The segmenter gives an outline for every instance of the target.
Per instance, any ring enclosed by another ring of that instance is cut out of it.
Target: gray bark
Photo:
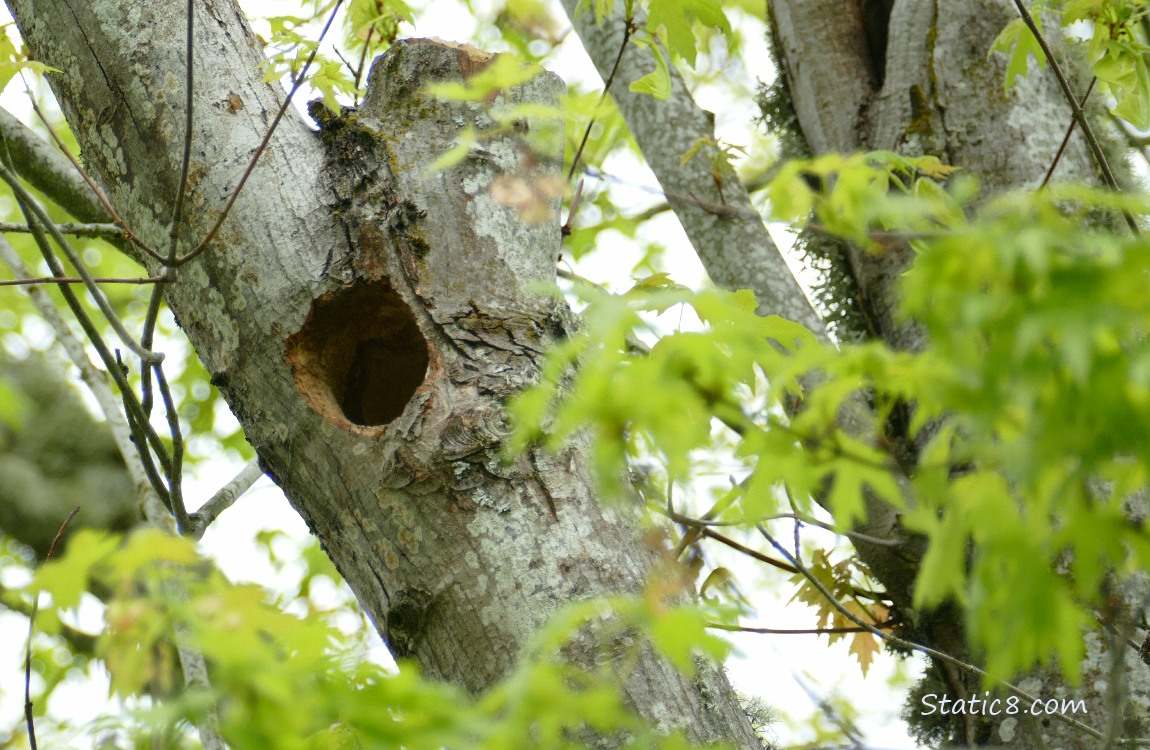
[[[713,115],[697,106],[673,65],[670,70],[672,90],[665,102],[630,90],[630,84],[656,69],[654,55],[647,47],[630,43],[619,59],[619,51],[624,39],[625,22],[620,3],[608,18],[596,18],[590,8],[576,0],[562,0],[585,49],[605,82],[609,80],[617,58],[620,62],[609,90],[646,160],[660,182],[670,204],[712,281],[722,289],[750,289],[757,297],[760,315],[778,315],[806,326],[819,337],[826,338],[825,326],[811,305],[768,232],[739,179],[725,179],[717,186],[705,150],[684,165],[681,160],[700,139],[714,140]],[[640,27],[645,21],[637,8],[634,23]]]
[[[556,153],[536,169],[513,133],[490,140],[464,163],[433,175],[423,171],[430,158],[448,148],[463,125],[491,126],[481,107],[432,101],[420,89],[434,79],[461,79],[488,60],[476,50],[415,41],[398,45],[374,67],[367,98],[357,116],[331,119],[317,135],[298,117],[287,116],[209,252],[183,268],[167,293],[168,303],[271,474],[319,539],[396,655],[417,659],[425,672],[478,692],[509,671],[529,636],[562,604],[599,594],[639,591],[654,562],[628,512],[606,512],[593,495],[585,444],[576,441],[556,456],[535,451],[508,462],[501,457],[504,399],[537,376],[541,352],[570,328],[569,312],[532,285],[552,282],[560,240],[557,222],[530,226],[490,196],[491,181],[504,173],[530,179],[555,168]],[[52,77],[52,86],[83,149],[85,162],[139,236],[162,248],[179,176],[184,66],[182,38],[156,30],[182,28],[183,2],[12,0],[10,6],[35,57],[64,72]],[[282,96],[260,80],[261,50],[234,3],[222,0],[196,6],[195,121],[186,238],[202,236],[230,194]],[[642,647],[625,684],[630,701],[659,728],[685,727],[696,740],[732,739],[742,748],[758,744],[724,676],[708,668],[691,680]],[[500,100],[551,100],[561,84],[544,76]],[[569,656],[584,664],[596,659],[596,645],[580,640]]]
[[[14,169],[35,188],[54,197],[58,204],[79,220],[87,222],[105,222],[110,220],[106,210],[65,156],[41,138],[6,110],[0,109],[0,136],[3,140],[11,157]]]
[[[911,155],[933,154],[978,176],[985,193],[1035,186],[1047,171],[1071,119],[1070,109],[1049,71],[1024,78],[1008,93],[1003,92],[1004,61],[999,55],[986,59],[990,43],[1016,12],[1008,0],[895,1],[890,15],[883,71],[876,71],[862,22],[864,6],[873,0],[844,3],[834,0],[775,0],[769,5],[785,74],[802,133],[814,154],[887,148]],[[1073,691],[1057,673],[1035,672],[1020,684],[1042,698],[1084,697],[1089,713],[1073,716],[1103,731],[1114,717],[1123,736],[1144,736],[1150,700],[1150,674],[1131,649],[1119,646],[1126,683],[1119,693],[1110,692],[1114,651],[1104,635],[1090,634],[1082,688]],[[878,256],[851,248],[848,261],[862,294],[876,314],[880,336],[894,347],[914,349],[923,345],[921,329],[895,323],[898,278],[914,260],[910,248],[903,245]],[[911,624],[909,636],[966,659],[960,612],[951,607],[934,612],[914,612],[906,582],[913,579],[920,551],[909,547],[871,567]],[[949,729],[960,743],[971,737],[981,744],[1023,748],[1098,748],[1099,741],[1051,719],[1025,721],[1005,717],[995,721],[956,722]],[[939,663],[920,690],[958,696],[982,693],[977,680]],[[1074,136],[1060,164],[1056,178],[1090,180],[1096,174],[1081,136]],[[911,705],[911,724],[927,730],[929,720],[915,716]],[[1057,30],[1048,35],[1060,54],[1065,54]],[[1135,592],[1128,593],[1128,607],[1143,601]],[[874,552],[859,544],[860,555],[867,561]],[[1123,716],[1113,717],[1115,695]]]

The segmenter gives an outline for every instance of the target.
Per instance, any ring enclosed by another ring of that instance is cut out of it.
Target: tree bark
[[[882,149],[913,155],[932,154],[979,177],[984,194],[1038,185],[1050,165],[1071,120],[1070,109],[1050,71],[1033,71],[1004,94],[1005,59],[987,55],[992,40],[1017,13],[1009,0],[969,0],[887,3],[886,43],[877,59],[865,21],[877,0],[774,0],[769,7],[779,53],[802,133],[814,154]],[[951,717],[949,726],[933,723],[909,705],[907,717],[922,732],[943,728],[955,741],[1023,748],[1096,748],[1099,741],[1049,718],[1029,720]],[[912,250],[904,244],[879,255],[848,248],[850,270],[875,317],[878,335],[895,348],[916,349],[925,345],[920,328],[896,322],[897,280],[913,261]],[[913,579],[922,551],[909,547],[871,567],[913,627],[907,635],[960,658],[968,658],[960,611],[952,606],[933,612],[915,612],[905,582]],[[1089,634],[1082,687],[1072,690],[1056,672],[1035,671],[1020,686],[1043,698],[1084,697],[1089,713],[1073,716],[1105,732],[1112,713],[1112,648],[1105,635]],[[1128,720],[1124,734],[1145,735],[1146,725],[1135,719],[1150,711],[1150,675],[1133,650],[1118,646],[1127,678],[1119,722]],[[953,698],[983,693],[977,679],[936,663],[919,692],[949,693]],[[1072,138],[1056,174],[1059,179],[1091,181],[1095,173],[1082,138]],[[1052,26],[1048,38],[1063,61],[1067,60],[1059,29]],[[1145,604],[1141,592],[1130,591],[1126,603],[1134,609]],[[874,551],[859,544],[860,555],[866,562]]]
[[[557,221],[531,225],[492,198],[491,182],[502,175],[530,182],[557,169],[557,152],[534,158],[516,133],[495,136],[455,168],[427,174],[428,162],[451,146],[463,124],[492,127],[482,106],[434,101],[421,88],[433,80],[461,80],[489,62],[479,50],[416,40],[398,44],[375,65],[360,112],[328,120],[318,135],[289,111],[209,251],[181,269],[166,299],[266,467],[322,543],[397,657],[413,657],[426,672],[478,692],[509,672],[529,638],[557,608],[572,600],[642,589],[657,554],[643,545],[630,512],[603,510],[593,493],[585,443],[574,442],[557,455],[534,451],[509,461],[501,455],[504,399],[536,377],[542,351],[571,328],[569,311],[537,287],[553,283],[560,238]],[[154,247],[164,248],[180,170],[185,64],[181,37],[156,31],[183,27],[184,2],[12,0],[11,9],[34,57],[62,71],[50,80],[92,172],[136,233]],[[183,237],[197,241],[215,219],[280,103],[281,93],[260,81],[262,50],[232,1],[196,4],[194,124],[190,189]],[[637,644],[639,656],[625,680],[628,699],[661,729],[683,727],[697,741],[732,740],[745,749],[759,745],[723,674],[708,667],[691,679]],[[553,100],[562,84],[550,75],[500,95],[498,104]],[[590,664],[598,653],[595,643],[578,641],[569,656]]]

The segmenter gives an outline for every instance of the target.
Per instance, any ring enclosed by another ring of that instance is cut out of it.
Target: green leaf
[[[671,78],[666,59],[658,44],[650,44],[649,47],[652,51],[656,66],[655,70],[632,82],[629,89],[637,93],[646,93],[661,101],[668,99],[671,93]]]
[[[1040,69],[1045,69],[1046,59],[1039,42],[1021,17],[1009,22],[992,44],[988,56],[994,52],[1000,52],[1006,55],[1008,59],[1004,83],[1004,87],[1007,92],[1016,84],[1018,76],[1027,76],[1029,69],[1029,62],[1031,55],[1036,60]]]
[[[128,536],[121,548],[107,558],[107,563],[112,574],[120,579],[129,580],[140,575],[146,568],[160,563],[191,564],[199,559],[194,542],[187,538],[173,536],[158,529],[144,528],[137,531]]]
[[[720,659],[726,655],[727,647],[723,641],[710,635],[706,629],[706,618],[700,609],[688,607],[678,607],[656,616],[650,626],[648,631],[654,645],[674,666],[687,675],[693,675],[695,671],[693,655],[697,650],[701,650],[713,658]]]
[[[503,53],[494,56],[478,73],[472,75],[462,82],[451,82],[435,83],[427,86],[427,90],[430,95],[447,100],[480,102],[490,102],[499,92],[519,86],[532,80],[542,72],[542,68],[537,64],[508,53]]]
[[[1130,90],[1124,91],[1113,111],[1117,115],[1128,121],[1136,128],[1140,130],[1150,129],[1150,69],[1147,65],[1144,56],[1138,55],[1134,60],[1132,81],[1133,85]]]
[[[730,24],[718,0],[649,0],[647,28],[652,32],[663,31],[668,50],[674,54],[679,56],[693,68],[696,61],[696,51],[698,43],[693,28],[695,20],[706,26],[715,26],[727,34],[731,33]]]
[[[56,608],[65,609],[77,606],[83,593],[88,589],[93,570],[97,565],[107,560],[119,544],[119,537],[106,532],[89,529],[81,529],[74,534],[68,543],[65,556],[45,562],[36,573],[32,583],[33,590],[51,593]]]
[[[469,126],[458,134],[455,145],[440,155],[426,168],[428,172],[441,171],[462,163],[472,151],[478,143],[478,136],[473,126]]]

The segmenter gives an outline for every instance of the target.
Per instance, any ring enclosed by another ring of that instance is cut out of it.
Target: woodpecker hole
[[[376,282],[334,292],[316,299],[302,329],[288,338],[286,355],[298,389],[310,406],[330,421],[342,425],[378,426],[388,424],[400,415],[416,389],[425,379],[429,362],[428,347],[409,308],[386,283]]]

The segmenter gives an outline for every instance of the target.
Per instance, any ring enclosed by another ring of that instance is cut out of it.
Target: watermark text
[[[1084,700],[1060,699],[1044,699],[1027,700],[1016,696],[992,697],[988,691],[981,697],[974,693],[968,698],[953,699],[946,695],[930,694],[923,695],[920,701],[922,706],[921,715],[974,715],[989,716],[1075,714],[1087,714],[1087,708]]]

